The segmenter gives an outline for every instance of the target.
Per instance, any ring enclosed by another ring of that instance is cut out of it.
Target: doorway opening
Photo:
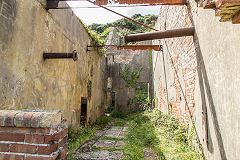
[[[117,93],[113,92],[111,94],[111,106],[115,106],[115,94]]]
[[[81,99],[81,110],[80,123],[82,126],[86,126],[87,120],[87,98],[83,97]]]

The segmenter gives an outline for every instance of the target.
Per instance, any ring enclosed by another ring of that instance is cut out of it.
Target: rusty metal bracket
[[[59,1],[62,1],[60,0],[47,0],[47,3],[46,10],[53,9],[57,8],[59,3]]]
[[[44,61],[46,59],[73,59],[75,62],[78,58],[77,55],[77,51],[75,50],[71,53],[43,53],[43,57]]]
[[[59,9],[58,6],[59,2],[75,1],[87,1],[85,0],[47,0],[47,4],[46,8],[47,10],[52,9]]]

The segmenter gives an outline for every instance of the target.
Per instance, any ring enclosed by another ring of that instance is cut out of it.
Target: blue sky
[[[112,22],[118,19],[119,19],[123,18],[119,16],[112,13],[101,8],[94,9],[90,8],[86,9],[80,8],[82,9],[73,9],[73,10],[77,16],[81,19],[82,19],[85,24],[89,25],[93,23],[106,24],[104,23]],[[144,6],[146,7],[139,7],[113,8],[109,8],[126,16],[132,17],[131,16],[137,13],[139,13],[143,15],[149,14],[153,14],[158,15],[159,11],[159,7],[157,6],[152,7],[148,7]],[[72,7],[77,7],[94,6],[94,5],[88,2],[81,1],[79,2],[68,2],[68,4]]]

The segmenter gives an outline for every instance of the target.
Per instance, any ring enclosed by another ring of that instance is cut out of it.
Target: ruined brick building
[[[106,52],[108,68],[107,67],[108,87],[107,97],[108,105],[106,106],[114,105],[117,112],[128,113],[144,109],[140,107],[141,104],[136,103],[135,97],[136,93],[136,87],[126,87],[126,83],[123,79],[119,73],[124,71],[124,67],[128,66],[130,67],[130,71],[137,70],[141,69],[140,75],[137,80],[137,84],[144,84],[148,86],[148,94],[151,98],[151,94],[152,88],[149,87],[152,86],[151,60],[151,50],[140,50],[124,49],[119,50],[115,47],[113,48],[109,47]],[[116,28],[112,28],[107,41],[105,45],[119,45],[120,39],[119,33],[117,33]],[[143,45],[151,44],[151,42],[138,43]]]

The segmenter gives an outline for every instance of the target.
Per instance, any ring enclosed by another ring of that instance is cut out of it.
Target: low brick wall
[[[53,160],[57,159],[66,160],[67,158],[67,126],[62,116],[61,112],[57,111],[20,111],[4,110],[0,110],[0,160]]]

